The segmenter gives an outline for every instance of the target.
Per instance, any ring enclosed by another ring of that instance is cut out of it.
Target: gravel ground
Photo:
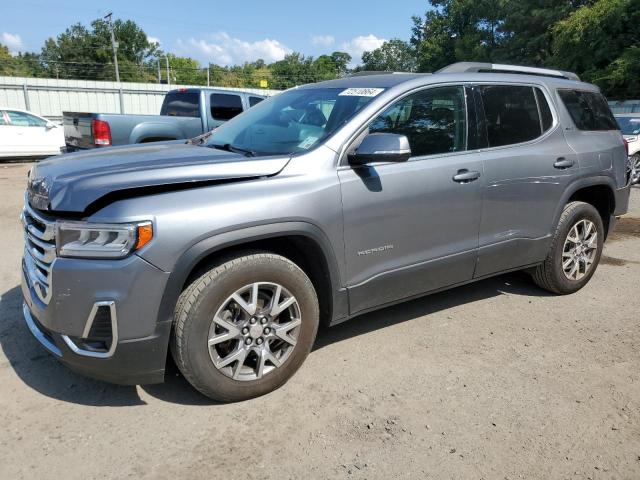
[[[39,347],[21,320],[19,278],[22,235],[18,219],[28,164],[0,164],[0,479],[184,478],[322,479],[326,478],[513,479],[518,478],[639,479],[640,471],[640,188],[634,189],[630,214],[623,218],[606,247],[604,260],[587,288],[569,297],[552,296],[534,287],[526,275],[520,273],[501,276],[369,314],[320,333],[315,349],[296,376],[280,390],[259,399],[229,405],[211,404],[172,370],[163,386],[120,387],[89,380],[68,371]]]

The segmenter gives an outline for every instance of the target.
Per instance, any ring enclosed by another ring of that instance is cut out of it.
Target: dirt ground
[[[321,332],[314,350],[297,375],[281,389],[262,398],[235,404],[211,404],[172,370],[165,385],[121,387],[86,379],[68,371],[38,345],[22,322],[19,285],[22,235],[18,219],[28,164],[0,164],[0,479],[90,479],[95,478],[192,479],[231,478],[326,479],[518,479],[640,479],[640,188],[634,188],[631,213],[620,222],[616,232],[607,244],[603,261],[588,287],[569,297],[552,296],[534,287],[525,274],[510,274],[392,307]]]

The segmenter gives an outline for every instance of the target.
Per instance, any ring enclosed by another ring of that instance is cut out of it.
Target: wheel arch
[[[190,247],[180,256],[167,282],[158,314],[158,322],[171,320],[179,295],[195,276],[207,266],[222,258],[249,250],[262,250],[281,255],[296,263],[310,278],[318,294],[321,312],[321,323],[329,324],[348,315],[348,303],[346,289],[342,288],[337,262],[329,240],[317,226],[303,222],[286,222],[284,223],[255,226],[227,232],[207,238]]]
[[[558,208],[553,226],[557,224],[564,208],[567,204],[573,201],[581,201],[593,205],[598,211],[602,219],[605,231],[605,240],[613,223],[611,219],[616,208],[616,198],[615,194],[616,188],[614,180],[610,177],[606,176],[600,176],[577,180],[572,183],[566,191],[561,202],[559,202]]]

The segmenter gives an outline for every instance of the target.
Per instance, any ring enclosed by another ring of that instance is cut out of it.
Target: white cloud
[[[160,44],[162,43],[158,37],[151,36],[147,36],[147,41],[150,43],[155,43]]]
[[[387,39],[379,38],[372,34],[356,37],[347,42],[344,42],[341,47],[343,51],[349,53],[352,57],[352,62],[351,66],[354,66],[360,63],[364,52],[372,51],[382,46],[382,45]]]
[[[19,34],[12,34],[4,31],[0,37],[0,43],[4,44],[9,50],[12,54],[16,54],[20,51],[22,51],[24,47],[23,42]]]
[[[262,40],[251,42],[233,38],[225,32],[219,32],[209,36],[206,40],[191,38],[187,41],[178,40],[178,49],[184,54],[190,55],[217,64],[225,66],[240,64],[261,59],[268,63],[281,60],[293,51],[277,40],[267,38]]]
[[[317,35],[319,36],[314,36],[311,41],[312,45],[319,46],[328,47],[334,44],[335,42],[335,37],[334,37],[330,35]]]

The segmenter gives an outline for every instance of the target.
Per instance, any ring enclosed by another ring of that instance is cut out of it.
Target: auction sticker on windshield
[[[348,88],[340,93],[339,96],[349,96],[370,97],[374,97],[378,95],[384,91],[384,88]]]

